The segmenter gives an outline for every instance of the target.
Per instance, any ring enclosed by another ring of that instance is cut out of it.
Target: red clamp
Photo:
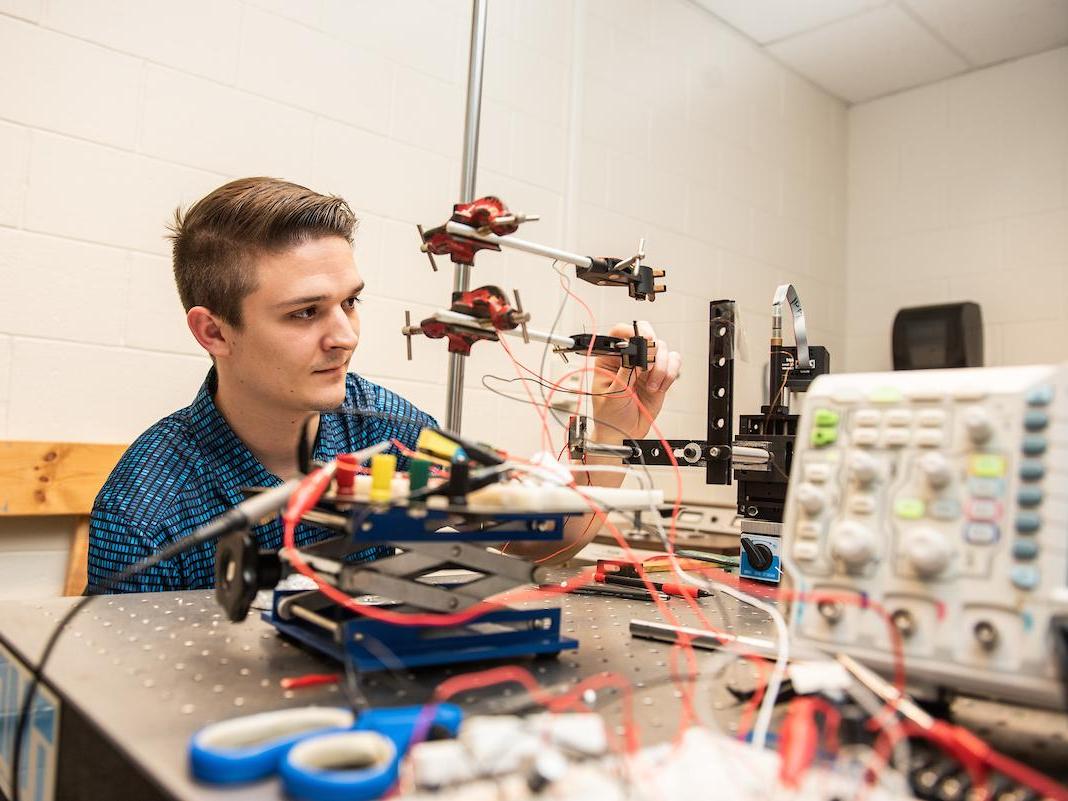
[[[450,221],[476,228],[482,233],[490,233],[500,236],[516,233],[520,223],[537,217],[513,214],[501,200],[494,196],[487,196],[467,203],[455,204]],[[462,264],[472,264],[476,253],[481,250],[500,251],[500,246],[493,243],[472,239],[448,233],[445,226],[440,226],[425,232],[419,229],[423,240],[422,249],[429,254],[449,256],[452,262]]]
[[[481,230],[486,229],[496,235],[502,236],[514,233],[518,230],[518,226],[521,219],[511,213],[504,203],[498,198],[494,196],[487,196],[468,203],[454,205],[454,212],[450,220],[459,223],[468,225]]]
[[[530,315],[525,315],[520,308],[514,308],[510,305],[507,297],[501,289],[495,286],[489,285],[461,293],[454,293],[451,311],[491,321],[496,330],[511,330],[526,322]]]
[[[409,359],[411,358],[410,343],[411,334],[421,333],[432,339],[449,338],[449,352],[469,355],[471,347],[476,341],[484,340],[497,341],[497,330],[511,330],[521,326],[526,336],[526,326],[530,316],[524,312],[517,291],[515,307],[511,305],[503,291],[495,286],[485,286],[470,291],[454,294],[451,311],[481,320],[489,321],[493,325],[493,329],[453,324],[430,318],[423,320],[418,328],[410,327],[410,318],[406,317],[406,324],[402,331],[409,340]]]

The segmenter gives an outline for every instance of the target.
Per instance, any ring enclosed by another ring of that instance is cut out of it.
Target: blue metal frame
[[[454,540],[499,542],[505,540],[558,540],[562,538],[566,516],[561,513],[526,512],[518,513],[496,513],[480,516],[458,509],[454,511],[430,509],[422,516],[412,516],[408,507],[395,506],[383,511],[375,510],[368,514],[366,504],[352,510],[349,527],[353,542],[366,543],[410,542]],[[491,529],[442,534],[437,530],[454,523],[458,514],[496,524]]]
[[[504,608],[489,612],[463,625],[452,627],[399,626],[370,619],[337,607],[318,613],[335,618],[341,625],[336,639],[323,629],[299,618],[284,620],[277,613],[279,600],[300,591],[275,590],[271,612],[263,612],[263,619],[291,638],[338,661],[351,661],[358,670],[366,672],[477,661],[509,659],[538,654],[551,654],[578,647],[578,641],[561,636],[561,613],[559,608],[524,610]],[[504,631],[483,631],[478,628],[487,624],[506,627]],[[385,654],[389,663],[380,659]]]

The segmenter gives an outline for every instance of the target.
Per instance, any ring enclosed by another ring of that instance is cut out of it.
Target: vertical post
[[[488,0],[473,0],[473,9],[470,46],[466,109],[461,171],[460,202],[469,202],[475,198],[479,130]],[[461,430],[465,356],[450,352],[447,381],[446,416],[446,428],[457,433]],[[454,272],[453,293],[468,291],[470,278],[470,264],[457,264]]]

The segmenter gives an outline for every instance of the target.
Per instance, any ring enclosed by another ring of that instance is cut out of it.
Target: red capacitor
[[[336,458],[337,464],[335,475],[337,490],[338,495],[350,496],[354,495],[355,485],[355,478],[357,470],[357,462],[352,454],[338,454]]]

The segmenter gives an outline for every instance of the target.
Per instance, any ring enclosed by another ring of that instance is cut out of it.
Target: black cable
[[[108,592],[129,579],[162,562],[173,558],[194,547],[246,527],[256,520],[249,517],[247,501],[234,507],[186,537],[106,578],[99,585],[87,587],[87,594],[79,599],[61,619],[50,634],[39,660],[32,670],[32,676],[21,706],[16,726],[12,762],[12,801],[19,801],[19,774],[23,739],[27,728],[31,709],[47,663],[65,628],[77,614],[99,595]],[[257,509],[259,505],[254,504],[252,508]]]

